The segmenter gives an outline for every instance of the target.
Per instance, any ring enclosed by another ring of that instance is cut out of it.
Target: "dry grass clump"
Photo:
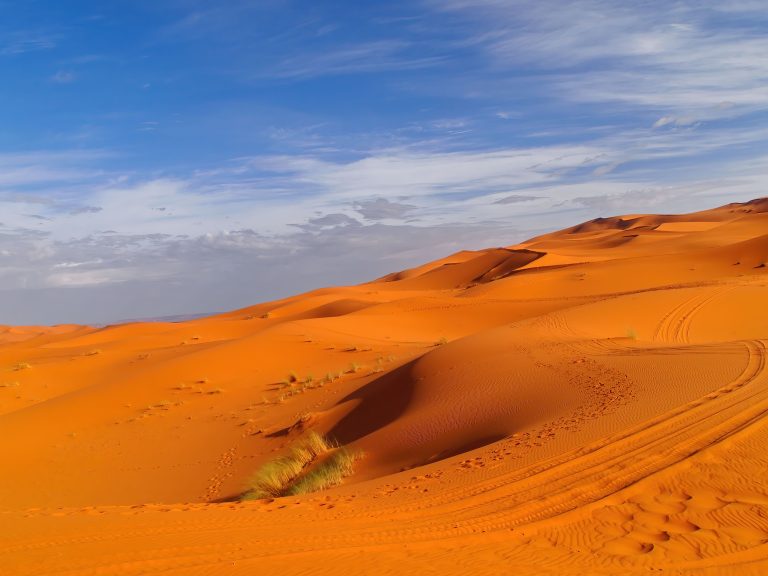
[[[296,495],[310,493],[330,488],[339,484],[354,472],[354,463],[359,456],[342,447],[338,448],[326,457],[308,472],[296,480],[286,491],[286,495]]]
[[[25,370],[31,368],[30,364],[26,362],[20,362],[16,364],[12,367],[13,372],[14,371],[20,371]]]
[[[333,486],[352,473],[356,457],[344,448],[340,448],[316,432],[311,431],[291,446],[288,454],[266,463],[251,476],[248,483],[248,489],[241,499],[247,500],[269,498],[307,493]]]

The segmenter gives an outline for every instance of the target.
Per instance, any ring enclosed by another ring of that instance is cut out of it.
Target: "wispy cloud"
[[[58,36],[47,33],[29,30],[22,30],[4,34],[0,34],[0,55],[10,56],[23,54],[29,52],[52,49],[57,45]]]
[[[284,59],[266,73],[281,78],[310,78],[320,76],[390,71],[395,70],[399,72],[424,68],[439,64],[444,58],[440,56],[421,56],[411,43],[401,40],[380,40],[380,41],[361,43],[338,48],[326,49],[313,53],[304,53]]]
[[[704,3],[682,0],[672,4],[658,0],[634,4],[615,0],[589,0],[542,2],[531,0],[443,0],[429,4],[437,10],[461,15],[464,28],[463,45],[485,51],[493,69],[529,69],[539,80],[555,87],[562,98],[586,102],[612,102],[677,111],[700,118],[714,118],[768,108],[768,38],[755,22],[765,22],[765,6],[759,2]]]

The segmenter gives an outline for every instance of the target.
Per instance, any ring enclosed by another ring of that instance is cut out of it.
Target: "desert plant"
[[[344,448],[337,448],[305,474],[301,476],[285,491],[285,495],[299,495],[323,490],[340,484],[344,479],[352,474],[354,470],[354,462],[358,459],[359,455]]]
[[[440,346],[444,345],[448,343],[448,341],[446,337],[441,337],[440,339],[435,342],[435,346]]]
[[[31,368],[30,364],[26,362],[19,362],[13,366],[13,370],[15,371],[19,371]]]
[[[248,491],[244,494],[243,499],[258,499],[282,496],[286,494],[288,489],[306,467],[312,463],[317,457],[328,452],[334,446],[319,434],[315,432],[310,432],[294,444],[287,455],[266,463],[251,476],[248,483]]]

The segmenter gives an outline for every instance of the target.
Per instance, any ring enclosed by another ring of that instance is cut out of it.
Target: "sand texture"
[[[110,326],[0,327],[0,574],[10,576],[336,574],[563,574],[767,575],[768,569],[768,198],[687,215],[637,215],[599,219],[512,246],[464,252],[358,286],[329,288],[220,315],[178,323],[135,323]],[[363,455],[342,485],[312,494],[240,502],[250,475],[312,429]]]

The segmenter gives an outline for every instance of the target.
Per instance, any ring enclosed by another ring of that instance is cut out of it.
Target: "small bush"
[[[19,371],[31,368],[30,364],[26,362],[19,362],[13,366],[13,370],[15,371]]]

